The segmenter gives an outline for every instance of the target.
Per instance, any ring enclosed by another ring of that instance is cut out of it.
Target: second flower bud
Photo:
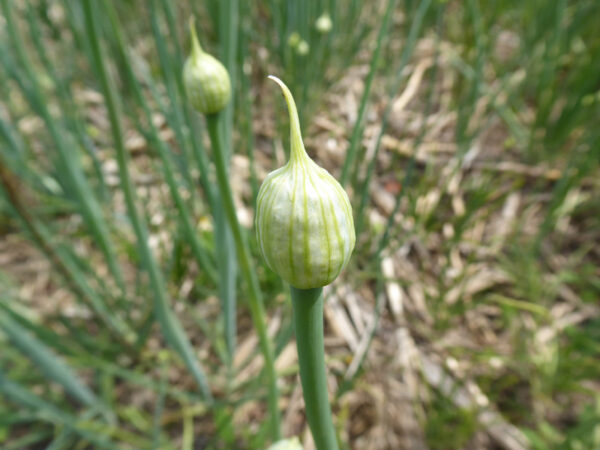
[[[231,84],[229,75],[227,70],[222,63],[202,49],[197,36],[192,18],[190,21],[190,29],[192,45],[192,51],[185,63],[183,71],[183,79],[187,94],[191,104],[197,111],[203,114],[213,114],[217,113],[225,108],[231,97]]]

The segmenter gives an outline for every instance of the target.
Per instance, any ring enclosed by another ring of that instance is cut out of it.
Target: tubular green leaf
[[[162,274],[149,246],[147,226],[138,212],[135,192],[128,168],[128,155],[123,142],[123,134],[119,107],[114,87],[108,75],[102,55],[92,0],[87,0],[83,2],[86,25],[92,50],[93,62],[100,80],[109,114],[114,143],[116,149],[121,183],[129,216],[131,220],[137,238],[138,246],[146,269],[148,273],[153,293],[155,315],[168,341],[179,353],[192,373],[206,401],[212,403],[213,399],[203,371],[195,355],[192,347],[182,327],[171,310],[168,301],[164,281]]]

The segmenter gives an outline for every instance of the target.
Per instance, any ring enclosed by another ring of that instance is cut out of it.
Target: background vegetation
[[[252,228],[253,206],[261,179],[285,161],[289,127],[280,93],[265,77],[272,72],[288,83],[298,102],[308,153],[343,182],[351,197],[357,230],[357,247],[349,268],[326,293],[326,347],[335,420],[341,440],[349,448],[554,448],[577,449],[600,448],[600,183],[600,3],[596,1],[400,1],[312,0],[304,2],[215,0],[202,2],[77,0],[0,0],[0,448],[266,448],[272,440],[266,404],[267,386],[263,362],[214,179],[210,146],[202,118],[188,107],[180,73],[189,48],[188,19],[194,14],[203,46],[228,66],[235,92],[223,126],[239,218],[246,227],[265,304],[265,320],[275,349],[283,436],[297,435],[310,447],[299,385],[288,291],[258,256]],[[331,30],[316,25],[325,13],[331,18]]]

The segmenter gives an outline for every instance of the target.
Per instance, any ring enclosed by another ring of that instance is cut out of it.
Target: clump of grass
[[[190,4],[153,0],[145,10],[135,3],[1,1],[4,22],[0,42],[0,431],[2,448],[71,448],[76,446],[147,448],[218,446],[265,449],[278,435],[280,409],[287,404],[283,430],[303,436],[294,426],[296,376],[299,368],[307,393],[308,422],[321,443],[350,437],[350,446],[409,443],[439,448],[501,443],[479,414],[486,411],[518,441],[533,448],[597,448],[599,412],[594,383],[598,376],[598,224],[597,185],[600,107],[597,82],[600,76],[599,2],[427,2],[398,1],[262,2],[214,1]],[[281,114],[270,127],[265,74],[280,73],[295,93],[311,156],[341,176],[354,202],[358,247],[345,275],[332,286],[326,309],[330,374],[339,388],[331,393],[337,428],[332,433],[322,364],[311,376],[310,361],[322,363],[322,329],[304,327],[305,323],[323,324],[320,291],[292,291],[294,315],[284,303],[288,290],[263,262],[254,234],[237,222],[230,180],[239,173],[241,155],[249,160],[250,188],[239,197],[253,212],[261,176],[280,147]],[[223,112],[206,121],[192,109],[182,77],[186,46],[186,21],[191,10],[198,16],[204,47],[221,60],[230,74],[232,99]],[[300,345],[300,360],[275,372],[273,362],[285,363],[295,324]],[[483,395],[458,405],[447,380],[457,389],[476,385]],[[419,369],[424,361],[444,371],[443,383]]]

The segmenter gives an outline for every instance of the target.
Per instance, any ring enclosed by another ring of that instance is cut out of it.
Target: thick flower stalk
[[[338,182],[325,170],[312,161],[307,154],[302,141],[298,116],[294,100],[290,91],[280,79],[271,76],[281,87],[289,109],[291,133],[290,160],[285,166],[269,174],[260,189],[257,200],[256,222],[257,236],[261,251],[269,267],[290,284],[301,379],[306,408],[306,416],[318,450],[336,450],[338,446],[333,424],[327,388],[323,335],[323,304],[322,287],[332,282],[348,263],[355,243],[355,234],[350,202],[347,195]]]

